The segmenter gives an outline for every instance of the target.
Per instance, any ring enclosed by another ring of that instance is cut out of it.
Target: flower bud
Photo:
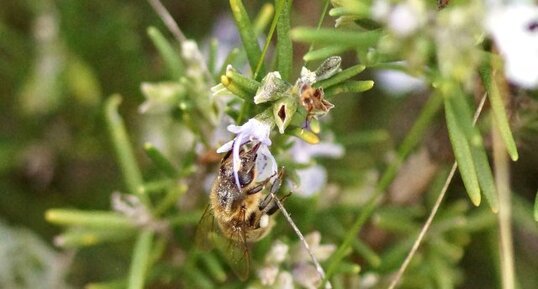
[[[315,72],[316,76],[316,81],[324,80],[325,79],[329,78],[335,74],[340,70],[341,58],[342,57],[337,56],[333,56],[328,58],[319,66]]]

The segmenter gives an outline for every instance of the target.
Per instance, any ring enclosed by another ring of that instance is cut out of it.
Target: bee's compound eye
[[[264,228],[268,226],[269,224],[269,216],[267,214],[263,214],[260,219],[260,228]]]

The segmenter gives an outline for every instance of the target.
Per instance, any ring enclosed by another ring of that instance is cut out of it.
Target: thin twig
[[[324,270],[313,253],[305,239],[303,235],[294,222],[285,208],[280,201],[274,194],[273,192],[270,192],[272,198],[276,203],[280,210],[302,242],[304,246],[311,258],[317,271],[320,276],[320,280],[325,280],[325,274]],[[328,280],[324,289],[333,289],[331,284]]]
[[[409,264],[416,253],[426,234],[429,229],[434,218],[441,204],[445,194],[450,184],[453,177],[458,166],[456,161],[454,161],[451,170],[439,195],[429,215],[427,220],[421,230],[411,249],[406,258],[400,267],[396,275],[389,285],[388,289],[394,289],[402,277]],[[473,126],[475,125],[480,114],[483,108],[486,98],[486,94],[484,94],[474,115],[473,122]]]
[[[147,0],[154,10],[159,16],[165,25],[175,38],[180,45],[181,48],[182,44],[188,40],[176,22],[166,8],[161,2],[160,0]],[[210,73],[207,64],[203,58],[201,65],[208,80],[210,82],[213,78]]]

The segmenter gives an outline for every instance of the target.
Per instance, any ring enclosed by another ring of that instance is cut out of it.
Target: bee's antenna
[[[270,192],[271,196],[276,203],[280,210],[287,220],[303,244],[305,248],[309,254],[319,275],[320,275],[320,280],[325,280],[325,274],[324,270],[310,248],[303,235],[294,222],[285,208],[280,201],[275,195],[272,189]],[[325,289],[332,289],[332,286],[329,280],[326,283]]]

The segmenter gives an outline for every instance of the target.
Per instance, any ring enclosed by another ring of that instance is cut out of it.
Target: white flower
[[[258,156],[256,162],[256,166],[260,172],[256,179],[266,178],[276,173],[277,169],[276,161],[268,148],[271,144],[271,141],[269,137],[271,129],[271,125],[255,118],[251,118],[244,124],[240,126],[234,125],[228,125],[227,130],[237,135],[233,140],[226,143],[217,149],[217,153],[227,152],[232,150],[234,177],[239,190],[241,188],[237,172],[239,171],[241,162],[239,157],[240,147],[247,142],[252,141],[257,141],[261,144],[257,152]]]
[[[505,72],[508,79],[525,88],[534,88],[538,87],[538,6],[521,4],[502,6],[493,8],[490,12],[486,20],[486,28],[493,38],[505,60]]]
[[[322,262],[328,259],[336,249],[336,246],[333,244],[320,244],[321,239],[321,235],[318,231],[314,231],[305,236],[306,241],[310,247],[311,251],[318,261]],[[299,243],[293,248],[292,259],[294,263],[299,263],[310,262],[311,258],[308,252],[302,243]]]
[[[292,274],[294,278],[295,282],[296,282],[304,288],[309,289],[314,289],[318,288],[321,284],[321,280],[319,274],[314,265],[306,263],[301,263],[292,270]]]

